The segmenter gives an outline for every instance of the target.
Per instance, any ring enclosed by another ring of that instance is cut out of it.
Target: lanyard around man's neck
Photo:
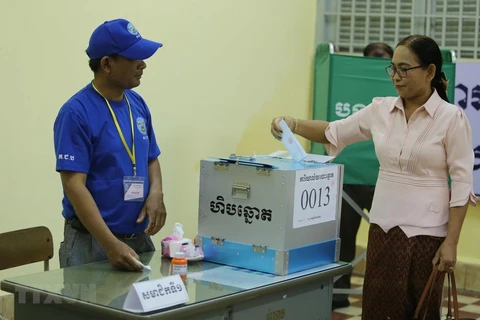
[[[136,177],[136,164],[134,134],[134,125],[132,112],[130,104],[128,98],[124,92],[123,95],[125,98],[128,106],[130,118],[132,137],[132,148],[130,149],[123,134],[122,130],[119,125],[118,121],[113,109],[110,104],[108,100],[103,95],[95,86],[92,80],[92,86],[98,94],[99,94],[103,97],[110,111],[113,120],[116,127],[121,140],[132,162],[133,168],[133,176]]]

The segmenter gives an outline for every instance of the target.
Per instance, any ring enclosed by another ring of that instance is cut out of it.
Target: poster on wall
[[[474,183],[474,191],[476,195],[480,195],[480,76],[480,63],[460,62],[456,63],[455,104],[464,110],[469,120],[472,129],[473,147],[472,145],[475,154],[474,171],[473,175]]]

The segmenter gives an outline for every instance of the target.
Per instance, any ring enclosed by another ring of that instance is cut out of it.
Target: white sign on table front
[[[140,313],[163,309],[188,302],[189,298],[184,284],[179,275],[172,276],[149,281],[134,283],[128,294],[124,304],[124,309],[128,311]]]
[[[324,167],[315,168],[304,170],[299,170],[296,172],[294,198],[293,229],[331,221],[336,219],[337,202],[338,192],[338,177],[339,173],[338,166],[326,166]]]

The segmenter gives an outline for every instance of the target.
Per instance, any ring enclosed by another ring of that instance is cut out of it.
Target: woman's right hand
[[[277,117],[273,118],[271,125],[271,132],[274,137],[278,140],[281,140],[283,132],[281,126],[280,128],[279,121],[284,120],[288,126],[292,131],[293,133],[295,123],[295,119],[293,117],[285,116],[279,116],[281,117]]]

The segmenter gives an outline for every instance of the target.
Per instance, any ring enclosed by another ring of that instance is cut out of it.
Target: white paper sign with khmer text
[[[480,196],[480,76],[480,63],[466,62],[456,62],[455,79],[455,101],[453,103],[462,109],[465,113],[470,123],[472,139],[472,147],[475,157],[473,172],[473,177],[474,193]]]
[[[295,181],[294,204],[293,223],[293,228],[298,228],[334,220],[336,219],[336,214],[338,198],[338,190],[339,166],[326,166],[322,167],[296,171]]]
[[[125,310],[139,313],[162,309],[188,302],[189,298],[184,284],[179,275],[176,275],[149,281],[134,283],[128,294],[124,304],[124,308]]]

